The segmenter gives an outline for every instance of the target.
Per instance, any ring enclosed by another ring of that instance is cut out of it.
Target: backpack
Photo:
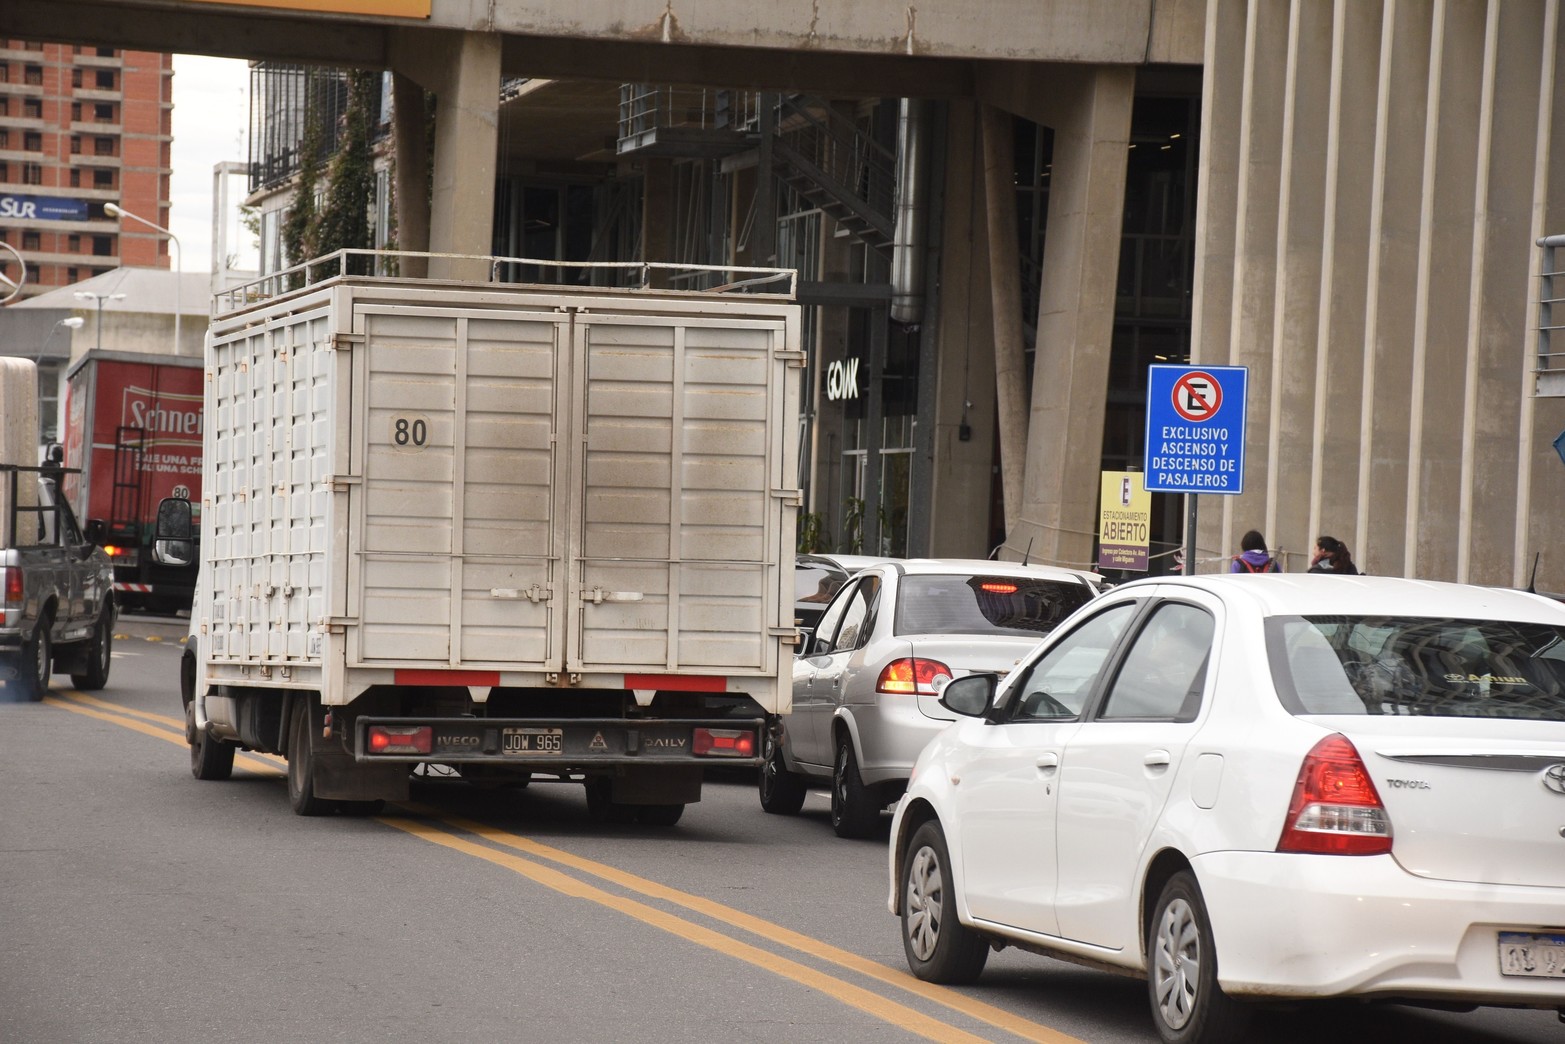
[[[1243,566],[1245,571],[1252,574],[1256,573],[1275,572],[1280,572],[1275,559],[1269,556],[1265,565],[1259,568],[1254,566],[1242,556],[1234,556],[1233,561]]]

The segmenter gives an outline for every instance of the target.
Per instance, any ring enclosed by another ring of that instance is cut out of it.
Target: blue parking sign
[[[1201,494],[1242,494],[1247,404],[1247,368],[1232,366],[1188,366],[1152,365],[1149,370],[1144,476],[1147,491]]]

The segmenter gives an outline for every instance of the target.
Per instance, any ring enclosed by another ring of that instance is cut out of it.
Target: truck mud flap
[[[421,718],[365,716],[356,721],[354,751],[359,762],[422,762],[448,764],[471,762],[504,763],[547,771],[593,771],[617,765],[691,765],[758,766],[762,719],[563,719]]]

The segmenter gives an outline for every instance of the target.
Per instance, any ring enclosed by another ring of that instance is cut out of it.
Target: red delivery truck
[[[118,603],[122,608],[170,612],[191,607],[199,556],[186,559],[168,547],[154,547],[156,512],[163,497],[179,497],[200,504],[203,424],[203,364],[199,358],[95,349],[89,351],[68,369],[65,444],[66,466],[80,470],[79,475],[66,475],[66,493],[81,518],[101,520],[106,527],[105,548],[114,564],[114,585]]]

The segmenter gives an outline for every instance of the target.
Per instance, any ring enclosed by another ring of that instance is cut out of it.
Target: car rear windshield
[[[1545,624],[1469,619],[1371,616],[1282,616],[1267,620],[1267,649],[1274,683],[1285,706],[1295,714],[1362,714],[1565,721],[1565,627]]]
[[[1060,621],[1093,597],[1093,592],[1084,582],[997,575],[946,575],[912,574],[901,577],[894,632],[898,634],[975,634],[1044,635],[1053,629]]]

